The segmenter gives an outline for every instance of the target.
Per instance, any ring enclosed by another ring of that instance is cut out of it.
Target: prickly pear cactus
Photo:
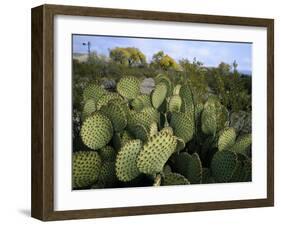
[[[170,134],[164,131],[164,132],[160,131],[160,132],[153,136],[149,138],[148,142],[144,144],[142,151],[139,154],[137,161],[137,166],[140,172],[152,175],[156,173],[162,172],[164,166],[167,161],[173,152],[175,151],[177,143],[176,138]]]
[[[211,164],[211,171],[214,178],[216,182],[222,183],[223,182],[229,182],[235,172],[238,163],[238,159],[237,154],[231,151],[219,151],[217,152],[216,152],[212,159]]]
[[[116,151],[110,146],[106,146],[102,148],[98,151],[101,158],[103,162],[111,162],[115,160],[116,155]]]
[[[87,187],[91,185],[97,181],[99,174],[101,166],[101,159],[97,152],[93,151],[78,151],[73,154],[73,187],[76,188],[80,188]]]
[[[182,175],[177,173],[173,173],[172,172],[165,174],[163,180],[162,185],[187,185],[191,183]]]
[[[110,101],[115,100],[119,100],[117,99],[121,100],[121,98],[117,93],[113,93],[109,92],[111,93],[107,93],[100,97],[100,98],[97,102],[97,109],[99,110],[102,106],[107,105]]]
[[[101,167],[99,176],[98,180],[99,184],[106,188],[115,186],[113,185],[118,182],[118,180],[116,176],[115,167],[115,163],[113,162],[104,162]]]
[[[214,104],[212,104],[206,103],[202,112],[201,119],[202,130],[205,134],[209,135],[213,135],[216,133],[217,129],[217,125],[216,108]]]
[[[96,111],[96,101],[95,103],[94,99],[88,99],[85,103],[82,114],[82,121],[83,121],[94,112]]]
[[[178,112],[173,112],[171,118],[170,124],[173,129],[175,136],[176,136],[182,139],[186,143],[192,139],[194,131],[194,121],[193,117],[190,117],[190,115],[186,113]]]
[[[111,103],[112,104],[105,105],[101,107],[100,112],[109,118],[113,126],[114,131],[118,132],[123,131],[127,124],[127,119],[126,115],[121,106],[117,104]]]
[[[234,145],[232,146],[230,150],[234,152],[247,155],[247,152],[246,152],[249,147],[250,147],[252,142],[252,138],[251,134],[246,134],[238,138]]]
[[[157,84],[151,95],[151,100],[153,107],[157,109],[158,108],[159,108],[165,99],[168,91],[167,87],[165,83],[161,83]]]
[[[90,99],[93,99],[96,103],[101,97],[102,96],[108,92],[105,89],[98,85],[93,83],[93,84],[88,85],[83,92],[83,99],[85,102]]]
[[[132,100],[131,105],[133,109],[137,111],[141,111],[143,108],[148,107],[152,107],[151,100],[150,101],[150,96],[146,94],[142,94],[136,97],[136,98]]]
[[[174,112],[179,112],[181,110],[182,100],[180,96],[179,95],[175,95],[171,97],[168,103],[168,110],[171,112],[176,111]]]
[[[116,168],[116,174],[119,180],[124,182],[133,180],[135,178],[140,174],[140,172],[137,166],[137,159],[140,152],[142,148],[142,144],[141,140],[134,140],[127,142],[121,149],[118,153],[116,159],[115,170]]]
[[[224,150],[228,150],[234,145],[236,138],[236,133],[234,128],[226,128],[219,137],[218,142],[218,148],[220,151]]]
[[[184,152],[177,155],[175,164],[176,170],[179,173],[186,177],[191,184],[194,184],[201,183],[202,179],[202,165],[199,157],[197,153],[195,153],[191,155],[185,152]]]
[[[81,130],[81,138],[85,145],[92,149],[97,150],[105,146],[111,140],[113,133],[113,128],[111,123],[109,119],[105,116],[100,113],[94,113],[93,115],[89,117],[83,122]]]
[[[145,113],[149,117],[151,122],[156,122],[157,124],[160,120],[160,114],[155,108],[151,107],[147,107],[143,108],[141,112]]]
[[[155,74],[149,79],[147,73],[137,76],[123,76],[118,82],[113,80],[112,86],[91,83],[83,91],[83,100],[80,105],[76,116],[78,126],[74,136],[76,145],[75,150],[85,150],[73,153],[73,189],[86,189],[109,188],[133,186],[158,186],[237,182],[252,181],[251,141],[251,112],[240,111],[235,113],[230,105],[224,106],[225,100],[222,96],[213,94],[217,91],[212,90],[201,95],[200,87],[194,86],[189,78],[178,76],[182,73],[171,76],[168,71],[162,74]],[[103,80],[100,84],[108,84],[107,80]],[[139,82],[145,77],[144,82]]]
[[[128,76],[121,78],[119,82],[117,84],[117,90],[120,95],[130,100],[136,98],[140,93],[140,84],[139,80],[132,76]]]

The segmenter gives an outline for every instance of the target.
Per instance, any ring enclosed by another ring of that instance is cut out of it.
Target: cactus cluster
[[[157,186],[236,182],[242,182],[251,181],[251,135],[249,127],[249,114],[242,119],[238,118],[240,113],[230,113],[217,96],[208,94],[204,101],[195,98],[194,91],[187,81],[183,84],[174,84],[167,74],[160,74],[154,77],[154,89],[149,93],[141,93],[141,82],[138,78],[131,76],[124,76],[117,83],[115,90],[108,91],[101,85],[91,83],[84,89],[82,107],[80,136],[82,145],[80,150],[74,150],[73,157],[73,189],[106,188],[142,186]]]

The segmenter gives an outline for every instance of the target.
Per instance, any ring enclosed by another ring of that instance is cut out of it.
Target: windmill
[[[89,40],[86,44],[86,42],[83,42],[83,45],[86,46],[87,46],[88,50],[88,61],[90,58],[91,48],[91,44]]]

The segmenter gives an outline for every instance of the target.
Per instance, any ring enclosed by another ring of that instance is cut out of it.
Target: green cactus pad
[[[211,172],[216,182],[229,182],[231,179],[236,169],[237,165],[238,159],[237,155],[233,152],[229,151],[225,150],[227,151],[219,151],[215,153],[211,161]]]
[[[110,101],[118,99],[122,100],[121,97],[122,96],[120,96],[116,93],[108,93],[104,95],[98,99],[97,104],[97,108],[98,110],[103,106],[107,105]]]
[[[201,127],[203,132],[208,135],[213,135],[216,133],[217,129],[217,125],[216,108],[214,104],[212,104],[206,103],[202,112],[201,117]]]
[[[173,96],[169,99],[168,106],[168,110],[171,112],[179,112],[181,110],[182,100],[180,96],[179,95],[175,95]]]
[[[228,111],[225,106],[221,104],[216,96],[210,96],[204,106],[201,116],[201,120],[202,130],[205,134],[209,135],[213,135],[218,131],[219,131],[225,127],[228,126]]]
[[[131,105],[133,109],[137,111],[141,111],[142,109],[146,107],[150,107],[152,106],[150,96],[145,94],[144,94],[137,96],[133,101],[132,99]]]
[[[176,161],[175,163],[176,171],[181,174],[185,176],[191,184],[196,184],[201,183],[202,177],[202,165],[199,157],[197,153],[194,153],[191,155],[186,152],[182,152],[176,156]]]
[[[132,76],[126,76],[122,78],[121,78],[119,82],[117,84],[117,90],[120,95],[130,100],[136,98],[140,93],[140,84],[139,80]]]
[[[127,124],[127,118],[125,113],[120,105],[111,103],[111,104],[106,105],[101,107],[100,112],[109,118],[113,126],[114,131],[118,132],[123,131]]]
[[[97,181],[101,166],[101,159],[97,152],[93,151],[80,151],[73,153],[73,160],[72,158],[73,164],[73,188],[81,188],[86,187],[91,185]]]
[[[172,127],[166,126],[168,127],[164,127],[161,131],[161,132],[165,132],[171,135],[173,135],[174,134],[173,129]]]
[[[170,125],[173,129],[175,135],[180,138],[184,140],[185,144],[186,143],[192,139],[194,131],[194,122],[193,118],[188,115],[188,114],[180,112],[173,112],[171,118]]]
[[[158,108],[159,108],[165,99],[167,94],[168,89],[167,88],[166,84],[164,83],[160,83],[156,85],[154,90],[153,91],[151,95],[151,100],[153,107],[157,109]]]
[[[103,147],[111,140],[113,133],[113,128],[111,123],[109,119],[105,116],[100,113],[96,112],[91,116],[89,117],[83,122],[81,130],[81,137],[84,144],[88,147],[92,149],[97,150]]]
[[[96,111],[96,104],[94,100],[92,99],[88,99],[85,104],[83,108],[82,115],[82,121],[83,121],[94,112]]]
[[[230,182],[243,182],[245,175],[243,168],[243,163],[242,161],[238,161],[234,172],[233,173],[232,178],[231,176]]]
[[[160,114],[155,108],[151,107],[146,107],[140,112],[143,112],[148,115],[151,120],[151,122],[157,122],[157,124],[160,120]]]
[[[100,97],[107,93],[107,91],[103,88],[100,86],[96,84],[92,84],[88,85],[84,90],[83,93],[83,99],[85,102],[90,99],[92,99],[96,102],[98,101]]]
[[[225,150],[229,150],[231,146],[232,147],[235,142],[236,138],[236,133],[234,128],[226,128],[219,137],[218,142],[218,148],[220,151]]]
[[[179,95],[180,94],[180,90],[182,85],[178,84],[174,87],[173,91],[173,95]]]
[[[148,129],[153,121],[152,117],[145,112],[138,112],[131,110],[127,116],[128,118],[128,128],[129,132],[132,132],[134,130],[134,126],[137,124],[142,125],[146,128]]]
[[[191,183],[182,175],[177,173],[167,173],[166,175],[165,173],[163,180],[162,185],[166,186],[167,185],[186,185]]]
[[[179,94],[181,97],[183,102],[184,112],[192,112],[193,114],[194,110],[194,103],[192,91],[189,86],[190,85],[186,84],[182,86],[181,87],[179,93]]]
[[[169,79],[168,75],[160,74],[158,74],[155,79],[156,80],[156,84],[164,83],[166,85],[167,89],[167,96],[170,96],[172,93],[173,89],[173,85],[170,79]]]
[[[124,131],[123,132],[121,138],[121,147],[129,141],[133,140],[133,137],[131,133],[128,133],[130,132],[126,130]]]
[[[131,131],[131,132],[134,137],[134,138],[142,140],[143,142],[147,141],[148,137],[149,137],[149,133],[146,127],[140,124],[137,124],[133,127],[132,127],[130,131]]]
[[[131,140],[124,145],[118,153],[116,158],[116,162],[115,166],[117,178],[121,181],[126,182],[126,181],[130,181],[138,176],[140,173],[137,167],[137,158],[142,148],[142,144],[141,140]]]
[[[116,155],[116,151],[110,146],[106,146],[104,147],[99,150],[99,154],[103,162],[111,162],[115,160]]]
[[[116,184],[118,180],[116,176],[115,169],[115,162],[107,162],[103,163],[100,170],[99,179],[98,179],[100,184],[102,184],[104,188],[113,187],[115,183]]]
[[[140,172],[153,175],[153,174],[158,173],[162,171],[165,164],[175,149],[177,144],[176,138],[170,134],[166,132],[160,131],[160,132],[153,136],[149,138],[148,143],[144,144],[143,149],[140,153],[137,160],[137,166],[140,171]]]
[[[150,125],[149,130],[149,137],[153,136],[153,135],[157,134],[158,130],[158,127],[156,122],[154,122]]]
[[[246,154],[247,149],[251,146],[252,141],[252,137],[251,134],[246,134],[238,138],[234,145],[232,146],[230,150],[234,152],[246,155],[247,153]]]

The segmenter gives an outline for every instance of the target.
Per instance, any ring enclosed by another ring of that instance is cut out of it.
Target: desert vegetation
[[[232,65],[222,62],[216,67],[208,67],[195,58],[191,61],[186,58],[177,61],[162,51],[156,52],[149,62],[144,54],[139,49],[132,47],[117,47],[109,50],[108,57],[92,51],[83,61],[74,56],[73,63],[73,189],[130,187],[217,183],[251,181],[251,76],[242,74],[238,70],[238,64],[235,60]]]

